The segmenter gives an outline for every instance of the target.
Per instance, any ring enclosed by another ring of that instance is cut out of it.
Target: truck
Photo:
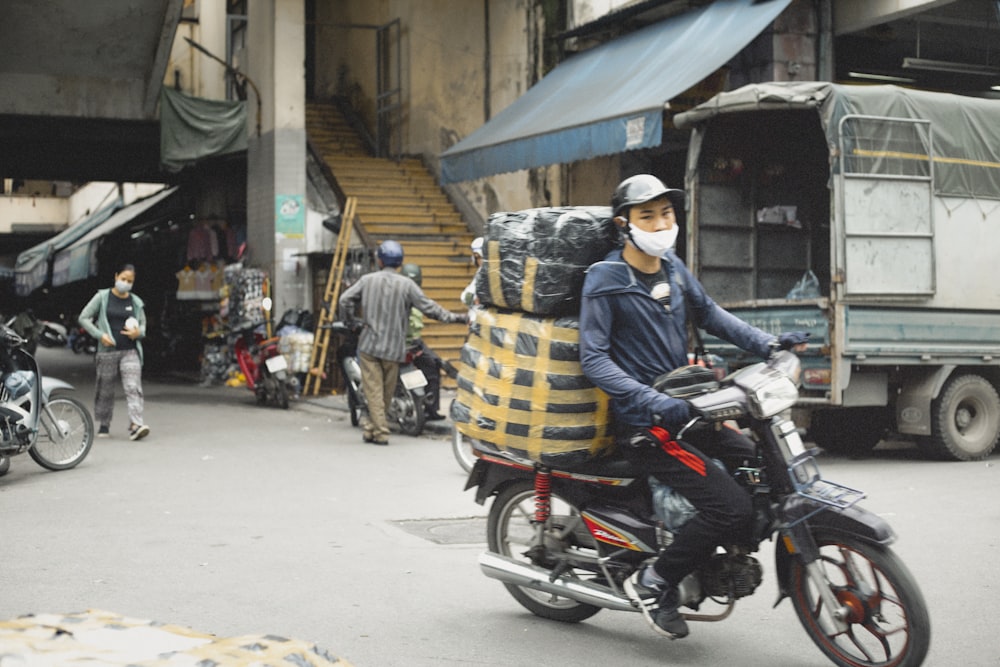
[[[980,460],[992,454],[1000,434],[1000,184],[1000,101],[883,85],[855,86],[824,82],[775,82],[750,85],[720,94],[673,118],[676,127],[691,130],[685,178],[688,196],[685,258],[694,273],[721,307],[768,332],[804,330],[812,335],[803,359],[801,398],[793,416],[817,445],[834,453],[865,455],[889,434],[913,439],[929,456],[957,460]],[[708,335],[704,346],[731,370],[751,362],[746,354]]]

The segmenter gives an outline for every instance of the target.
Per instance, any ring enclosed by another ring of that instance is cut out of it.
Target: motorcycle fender
[[[498,465],[482,459],[478,459],[473,466],[466,484],[465,490],[477,488],[475,501],[482,506],[488,498],[497,493],[506,485],[516,480],[525,479],[530,480],[534,479],[534,472],[530,470],[525,470],[518,468]]]
[[[71,384],[55,378],[47,376],[42,376],[42,391],[44,399],[48,400],[51,394],[57,391],[64,390],[71,391],[75,389]]]
[[[856,505],[841,511],[822,511],[806,520],[809,532],[814,535],[819,534],[835,537],[848,536],[876,545],[887,546],[895,540],[895,534],[888,522],[875,514]],[[791,587],[791,562],[796,556],[789,552],[785,540],[777,540],[775,552],[775,563],[779,586],[779,596],[775,606],[790,594]]]

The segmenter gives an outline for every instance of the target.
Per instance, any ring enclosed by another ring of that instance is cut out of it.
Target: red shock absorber
[[[549,470],[545,468],[538,468],[536,472],[534,480],[535,500],[535,508],[534,521],[540,523],[545,523],[551,515],[551,474]]]

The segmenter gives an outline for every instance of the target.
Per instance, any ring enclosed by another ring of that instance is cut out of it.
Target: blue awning
[[[47,284],[49,278],[50,260],[53,253],[66,247],[105,221],[123,205],[121,198],[117,196],[111,203],[91,214],[86,218],[72,225],[53,237],[20,253],[16,259],[14,271],[15,277],[15,293],[19,296],[28,296],[35,290]]]
[[[147,211],[177,192],[179,188],[175,186],[165,188],[154,194],[146,197],[120,209],[101,223],[54,255],[52,270],[52,286],[59,286],[72,282],[86,279],[97,274],[97,258],[98,242],[104,237],[127,223],[137,219]]]
[[[441,154],[441,181],[448,184],[517,170],[579,160],[659,145],[662,141],[662,118],[665,104],[724,65],[774,21],[792,0],[718,0],[711,4],[646,27],[628,35],[576,55],[562,63],[527,92],[477,130]]]

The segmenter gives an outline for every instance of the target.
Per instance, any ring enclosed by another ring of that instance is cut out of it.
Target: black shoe
[[[638,605],[644,617],[652,628],[657,632],[672,639],[677,639],[685,637],[690,633],[683,615],[679,612],[679,594],[677,588],[671,585],[659,586],[646,586],[640,583],[644,569],[640,569],[627,580],[624,585],[625,592],[633,603]]]
[[[102,438],[106,438],[110,437],[110,432],[109,425],[100,425],[98,432],[97,437]]]
[[[439,414],[435,412],[431,412],[426,414],[426,421],[439,421],[447,418],[443,415]]]

